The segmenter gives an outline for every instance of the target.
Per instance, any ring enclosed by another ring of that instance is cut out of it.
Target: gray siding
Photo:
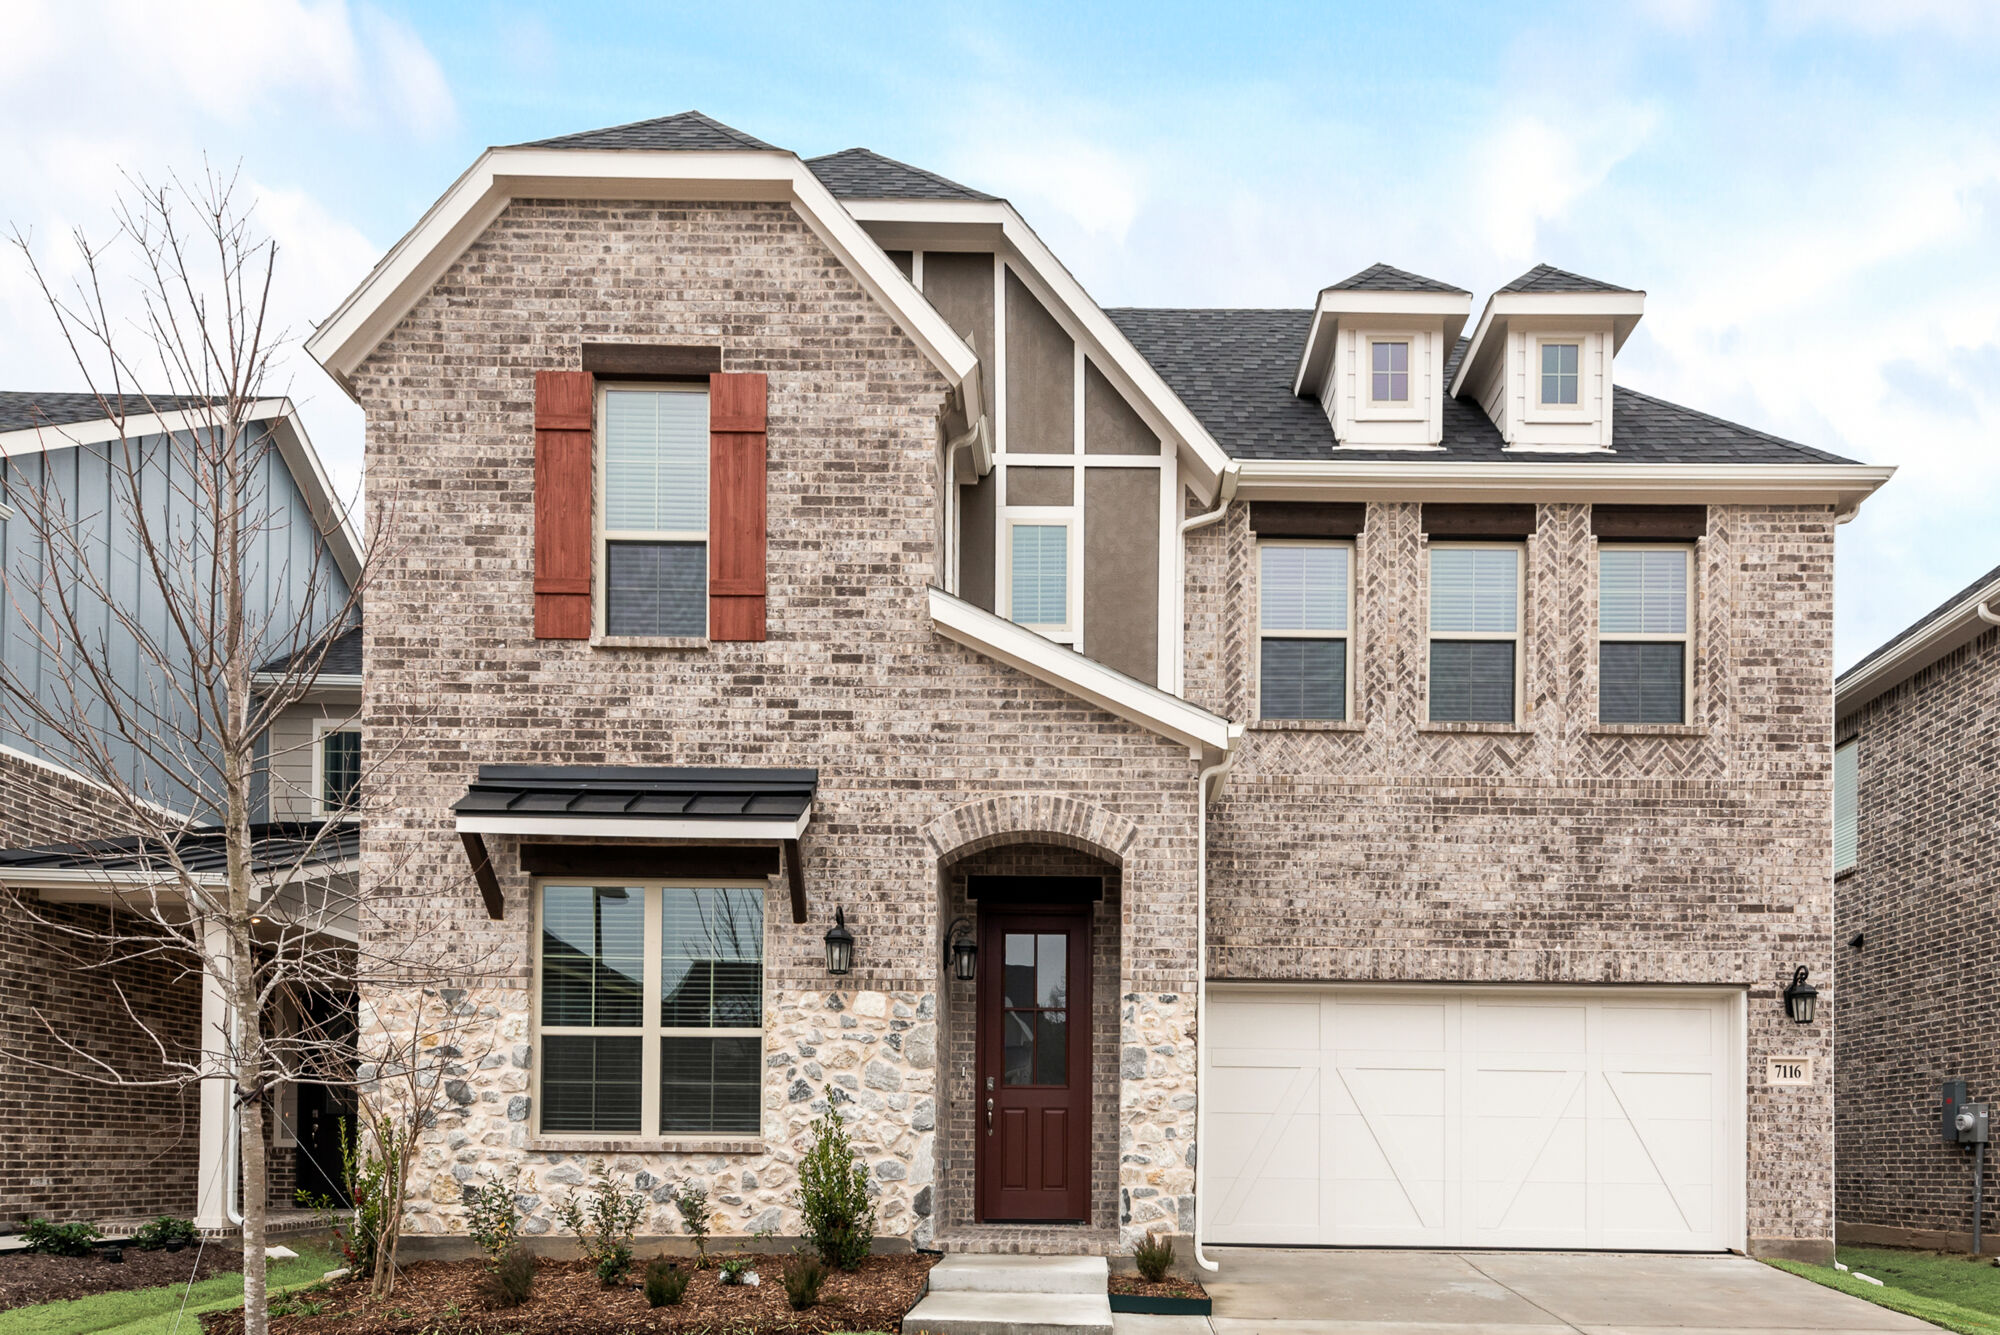
[[[270,818],[274,820],[311,820],[322,814],[316,806],[315,766],[316,741],[320,723],[346,723],[359,718],[359,698],[339,703],[302,703],[285,710],[274,722],[267,735]]]

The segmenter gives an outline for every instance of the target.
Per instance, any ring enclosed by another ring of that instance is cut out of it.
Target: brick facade
[[[1857,864],[1836,881],[1837,941],[1842,999],[1837,1049],[1838,1213],[1843,1240],[1968,1249],[1972,1222],[1972,1150],[1940,1138],[1939,1083],[1963,1078],[1972,1100],[2000,1100],[2000,1000],[2000,920],[1993,903],[2000,886],[2000,630],[1990,630],[1840,719],[1838,740],[1857,739]]]

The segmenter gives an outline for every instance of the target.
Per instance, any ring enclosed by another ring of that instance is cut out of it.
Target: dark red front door
[[[982,1219],[1016,1221],[1083,1221],[1089,1214],[1090,1058],[1089,911],[1083,909],[996,909],[982,912],[978,960],[977,1191]]]

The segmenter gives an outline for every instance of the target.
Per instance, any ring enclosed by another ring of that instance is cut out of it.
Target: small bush
[[[784,1268],[782,1279],[788,1302],[793,1310],[803,1311],[817,1305],[821,1288],[828,1277],[828,1269],[819,1256],[803,1252],[794,1255]]]
[[[33,1218],[27,1222],[22,1235],[28,1251],[41,1254],[71,1257],[88,1255],[101,1234],[94,1225],[81,1221],[58,1225],[42,1218]]]
[[[660,1256],[651,1261],[646,1268],[644,1278],[645,1295],[650,1307],[675,1306],[681,1302],[692,1277],[690,1272],[682,1270],[665,1256]]]
[[[134,1231],[131,1242],[143,1250],[159,1250],[175,1243],[184,1245],[198,1241],[198,1232],[192,1221],[163,1213]]]
[[[632,1241],[643,1211],[644,1196],[626,1191],[601,1159],[594,1167],[591,1196],[585,1201],[573,1188],[556,1210],[559,1221],[575,1236],[604,1288],[615,1287],[629,1271],[633,1262]]]
[[[712,1230],[712,1215],[706,1186],[691,1179],[682,1184],[675,1193],[673,1202],[682,1219],[684,1231],[693,1239],[696,1249],[696,1269],[707,1269],[710,1263],[706,1253],[706,1245]]]
[[[830,1267],[853,1272],[869,1254],[876,1212],[867,1195],[867,1171],[855,1153],[838,1109],[831,1106],[813,1125],[811,1143],[800,1163],[796,1199],[801,1212],[807,1241]]]
[[[515,1246],[520,1224],[518,1167],[512,1167],[503,1175],[490,1176],[474,1190],[467,1207],[468,1234],[487,1255],[489,1266],[497,1265]]]
[[[738,1257],[719,1262],[719,1283],[726,1285],[740,1285],[744,1283],[744,1275],[749,1272],[751,1261],[747,1258]]]
[[[1171,1239],[1159,1237],[1150,1233],[1136,1246],[1134,1257],[1139,1272],[1147,1282],[1157,1283],[1165,1278],[1173,1263],[1175,1251]]]
[[[518,1307],[527,1301],[531,1294],[538,1266],[538,1258],[525,1247],[517,1244],[509,1247],[492,1264],[482,1283],[483,1294],[491,1307],[502,1308]]]

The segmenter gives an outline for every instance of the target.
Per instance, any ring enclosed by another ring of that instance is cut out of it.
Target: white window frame
[[[1416,341],[1409,336],[1371,335],[1364,340],[1366,346],[1363,373],[1367,379],[1367,391],[1365,397],[1371,407],[1386,408],[1403,408],[1415,399],[1417,374],[1416,360],[1417,354]],[[1373,392],[1373,354],[1377,346],[1401,345],[1405,348],[1406,371],[1406,396],[1402,399],[1376,397]]]
[[[311,786],[311,802],[314,816],[325,817],[355,812],[355,808],[331,806],[326,800],[325,739],[328,734],[348,732],[360,734],[362,730],[357,718],[335,719],[321,718],[314,721],[312,739]]]
[[[1836,746],[1834,754],[1833,788],[1834,846],[1834,872],[1837,876],[1859,866],[1859,737]],[[1843,755],[1849,757],[1848,765],[1853,774],[1848,803],[1851,807],[1849,818],[1853,826],[1851,854],[1846,861],[1842,860],[1840,850],[1840,830],[1842,823],[1842,811],[1840,773]]]
[[[1694,680],[1696,579],[1695,548],[1688,543],[1598,543],[1597,562],[1598,599],[1596,640],[1598,647],[1598,722],[1603,725],[1602,646],[1606,643],[1679,643],[1683,645],[1682,704],[1682,724],[1695,723],[1693,684]],[[1604,553],[1611,551],[1667,551],[1680,553],[1685,560],[1683,632],[1677,634],[1657,633],[1606,633],[1602,627],[1602,564]],[[1615,726],[1673,726],[1669,725],[1610,725]]]
[[[1002,563],[995,577],[1007,618],[1053,641],[1077,646],[1080,642],[1079,615],[1082,582],[1079,555],[1078,505],[1063,507],[1003,506]],[[1023,526],[1064,528],[1066,559],[1066,620],[1059,624],[1020,621],[1013,616],[1012,549],[1015,528]]]
[[[1426,543],[1425,596],[1425,699],[1424,718],[1427,724],[1451,726],[1460,722],[1433,720],[1431,713],[1431,647],[1433,643],[1475,641],[1510,642],[1514,645],[1512,718],[1504,723],[1489,720],[1464,722],[1463,726],[1484,727],[1523,727],[1523,713],[1526,603],[1527,549],[1525,541],[1473,541],[1441,540]],[[1488,632],[1433,633],[1431,608],[1434,585],[1434,555],[1440,550],[1496,550],[1513,552],[1516,562],[1514,630],[1510,633]]]
[[[750,889],[764,896],[769,887],[765,880],[580,877],[537,877],[533,879],[531,1041],[534,1053],[531,1134],[535,1139],[650,1144],[762,1138],[765,1037],[770,1017],[769,969],[770,921],[768,897],[763,917],[764,933],[760,945],[760,1014],[766,1023],[756,1028],[693,1028],[660,1024],[664,891],[709,888]],[[644,894],[643,966],[640,1026],[634,1027],[544,1026],[542,1015],[543,983],[543,891],[549,886],[636,889]],[[759,1046],[759,1128],[755,1131],[700,1132],[660,1130],[660,1039],[675,1036],[757,1038]],[[541,1121],[544,1102],[541,1083],[548,1066],[542,1055],[545,1034],[641,1038],[641,1108],[638,1132],[543,1131]]]
[[[1354,718],[1355,634],[1355,594],[1357,545],[1352,539],[1261,539],[1257,541],[1255,605],[1257,613],[1258,666],[1252,716],[1260,722],[1352,722]],[[1347,553],[1345,631],[1267,630],[1262,621],[1262,553],[1265,548],[1343,548]],[[1262,664],[1262,643],[1266,638],[1289,639],[1341,639],[1345,641],[1343,674],[1344,688],[1343,714],[1340,720],[1265,720],[1261,714]]]
[[[1431,337],[1426,332],[1402,329],[1364,329],[1352,333],[1352,355],[1355,360],[1352,411],[1356,421],[1416,421],[1425,419],[1429,413]],[[1374,347],[1381,343],[1402,343],[1408,345],[1409,395],[1405,400],[1378,400],[1373,397],[1372,368]]]
[[[1529,338],[1530,360],[1528,371],[1531,382],[1526,398],[1531,410],[1531,420],[1571,420],[1588,416],[1591,397],[1589,365],[1593,336],[1585,333],[1551,333],[1534,334]],[[1577,350],[1577,403],[1567,404],[1544,400],[1542,396],[1542,370],[1543,348],[1549,345],[1574,345]]]
[[[607,637],[608,577],[608,546],[613,542],[701,542],[706,554],[710,539],[710,527],[697,530],[613,530],[606,527],[607,503],[607,457],[608,395],[621,392],[661,392],[694,393],[709,398],[710,390],[706,383],[666,381],[598,381],[595,390],[592,455],[593,481],[593,552],[592,593],[593,638]],[[705,448],[702,478],[704,514],[708,513],[712,466],[712,446]],[[700,638],[707,639],[709,632],[708,570],[706,560],[703,576],[703,627]],[[709,413],[712,432],[712,402]]]

